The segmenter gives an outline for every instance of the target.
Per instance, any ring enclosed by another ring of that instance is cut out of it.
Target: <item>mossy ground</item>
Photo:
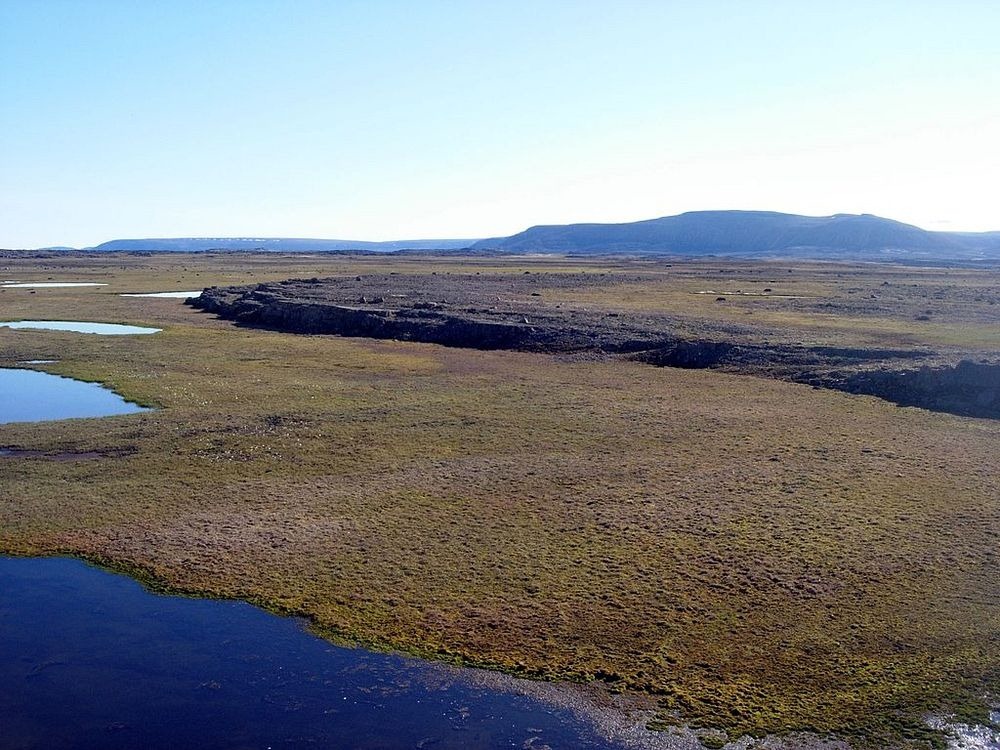
[[[28,359],[59,359],[45,370],[103,382],[158,411],[114,418],[0,426],[0,447],[104,454],[93,460],[0,459],[0,550],[17,553],[71,552],[131,567],[181,590],[249,599],[311,616],[320,628],[364,641],[541,676],[593,679],[659,696],[665,713],[737,735],[802,730],[848,735],[856,744],[925,746],[931,739],[919,726],[923,712],[943,709],[982,719],[982,696],[1000,681],[1000,423],[899,408],[885,402],[760,378],[614,362],[566,361],[543,355],[449,349],[427,345],[278,333],[231,326],[169,299],[122,298],[118,294],[340,273],[587,268],[602,273],[603,262],[204,255],[0,260],[3,279],[106,280],[103,288],[0,291],[0,318],[71,318],[154,325],[165,329],[155,336],[107,337],[0,329],[0,366]],[[859,284],[917,285],[896,312],[859,307],[840,316],[785,301],[695,295],[715,271],[777,276],[778,267],[638,264],[668,279],[613,298],[576,299],[572,304],[670,308],[703,322],[763,315],[786,336],[841,341],[895,339],[990,351],[997,325],[974,272],[814,266],[780,267],[791,292],[823,294],[838,304]],[[958,290],[942,301],[930,333],[909,314],[920,295],[943,285]]]

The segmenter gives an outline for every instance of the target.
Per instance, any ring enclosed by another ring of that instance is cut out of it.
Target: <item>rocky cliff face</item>
[[[890,370],[868,370],[847,374],[827,385],[850,393],[873,395],[904,406],[913,406],[966,416],[1000,419],[1000,364],[963,360],[952,366],[925,366],[914,369]]]
[[[577,353],[598,357],[623,357],[659,366],[720,370],[778,378],[856,394],[873,395],[899,404],[976,417],[1000,419],[1000,361],[943,361],[925,348],[891,349],[771,344],[742,340],[717,331],[715,336],[692,336],[669,318],[657,315],[636,320],[604,311],[564,312],[557,306],[539,304],[531,300],[533,281],[514,277],[477,277],[426,278],[416,285],[412,277],[389,277],[290,281],[246,287],[209,288],[187,304],[240,323],[300,333],[329,334],[432,343],[452,347],[513,350],[557,354]]]
[[[460,348],[493,349],[545,352],[569,352],[594,348],[594,340],[581,331],[547,325],[547,321],[531,320],[524,316],[483,317],[461,310],[453,311],[438,303],[426,303],[409,308],[389,309],[375,301],[352,305],[291,299],[262,288],[244,295],[234,294],[228,290],[207,290],[190,304],[230,320],[295,332],[416,341]],[[604,343],[615,350],[617,344],[609,338]]]

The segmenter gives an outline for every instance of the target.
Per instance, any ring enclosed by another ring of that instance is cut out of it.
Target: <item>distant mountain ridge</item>
[[[288,252],[313,252],[361,250],[375,252],[392,252],[402,250],[453,250],[466,248],[475,243],[476,239],[426,239],[377,242],[334,239],[229,237],[231,238],[169,238],[119,239],[108,241],[89,249],[102,252],[127,251],[170,252],[191,252],[217,250]]]
[[[930,231],[908,224],[868,214],[841,214],[819,217],[764,211],[719,210],[693,212],[629,223],[588,223],[535,226],[510,236],[487,239],[431,239],[376,241],[329,239],[230,237],[116,239],[85,250],[103,252],[125,251],[140,252],[258,251],[295,253],[314,252],[392,252],[465,251],[476,253],[553,253],[583,255],[671,255],[687,257],[705,256],[870,261],[1000,263],[1000,231],[978,233]],[[51,250],[69,250],[73,248],[47,248]]]
[[[539,225],[509,237],[483,240],[474,244],[471,249],[511,252],[555,252],[579,254],[641,254],[716,255],[748,257],[786,257],[873,260],[993,260],[1000,259],[1000,232],[970,233],[928,231],[915,226],[867,214],[838,214],[822,218],[764,211],[699,211],[642,221],[614,224]]]

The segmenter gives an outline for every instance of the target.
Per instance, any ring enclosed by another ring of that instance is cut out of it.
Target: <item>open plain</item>
[[[857,747],[932,746],[942,741],[925,723],[931,713],[983,724],[1000,688],[1000,421],[911,407],[757,371],[662,367],[582,346],[553,352],[473,349],[412,341],[299,333],[235,324],[171,299],[120,295],[334,277],[367,301],[381,295],[372,280],[414,276],[410,289],[431,282],[439,297],[453,280],[511,277],[511,293],[493,302],[530,327],[535,304],[614,327],[648,318],[682,338],[746,345],[916,352],[930,363],[994,362],[1000,354],[999,274],[996,270],[804,263],[473,257],[238,254],[8,254],[0,258],[3,280],[95,282],[106,286],[1,290],[0,319],[89,320],[163,328],[156,335],[109,337],[0,328],[0,366],[52,359],[33,368],[104,383],[154,411],[112,418],[1,426],[0,553],[79,555],[191,594],[239,598],[307,616],[330,637],[544,678],[600,681],[613,690],[652,696],[659,708],[656,725],[686,724],[720,731],[704,741],[802,731],[841,737]]]

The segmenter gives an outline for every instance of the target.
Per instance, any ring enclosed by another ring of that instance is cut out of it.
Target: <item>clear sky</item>
[[[365,239],[504,236],[537,223],[635,220],[701,209],[765,209],[809,214],[874,213],[933,229],[1000,230],[1000,1],[713,1],[497,2],[245,0],[0,0],[0,247],[84,246],[119,237],[200,236],[286,236]]]

